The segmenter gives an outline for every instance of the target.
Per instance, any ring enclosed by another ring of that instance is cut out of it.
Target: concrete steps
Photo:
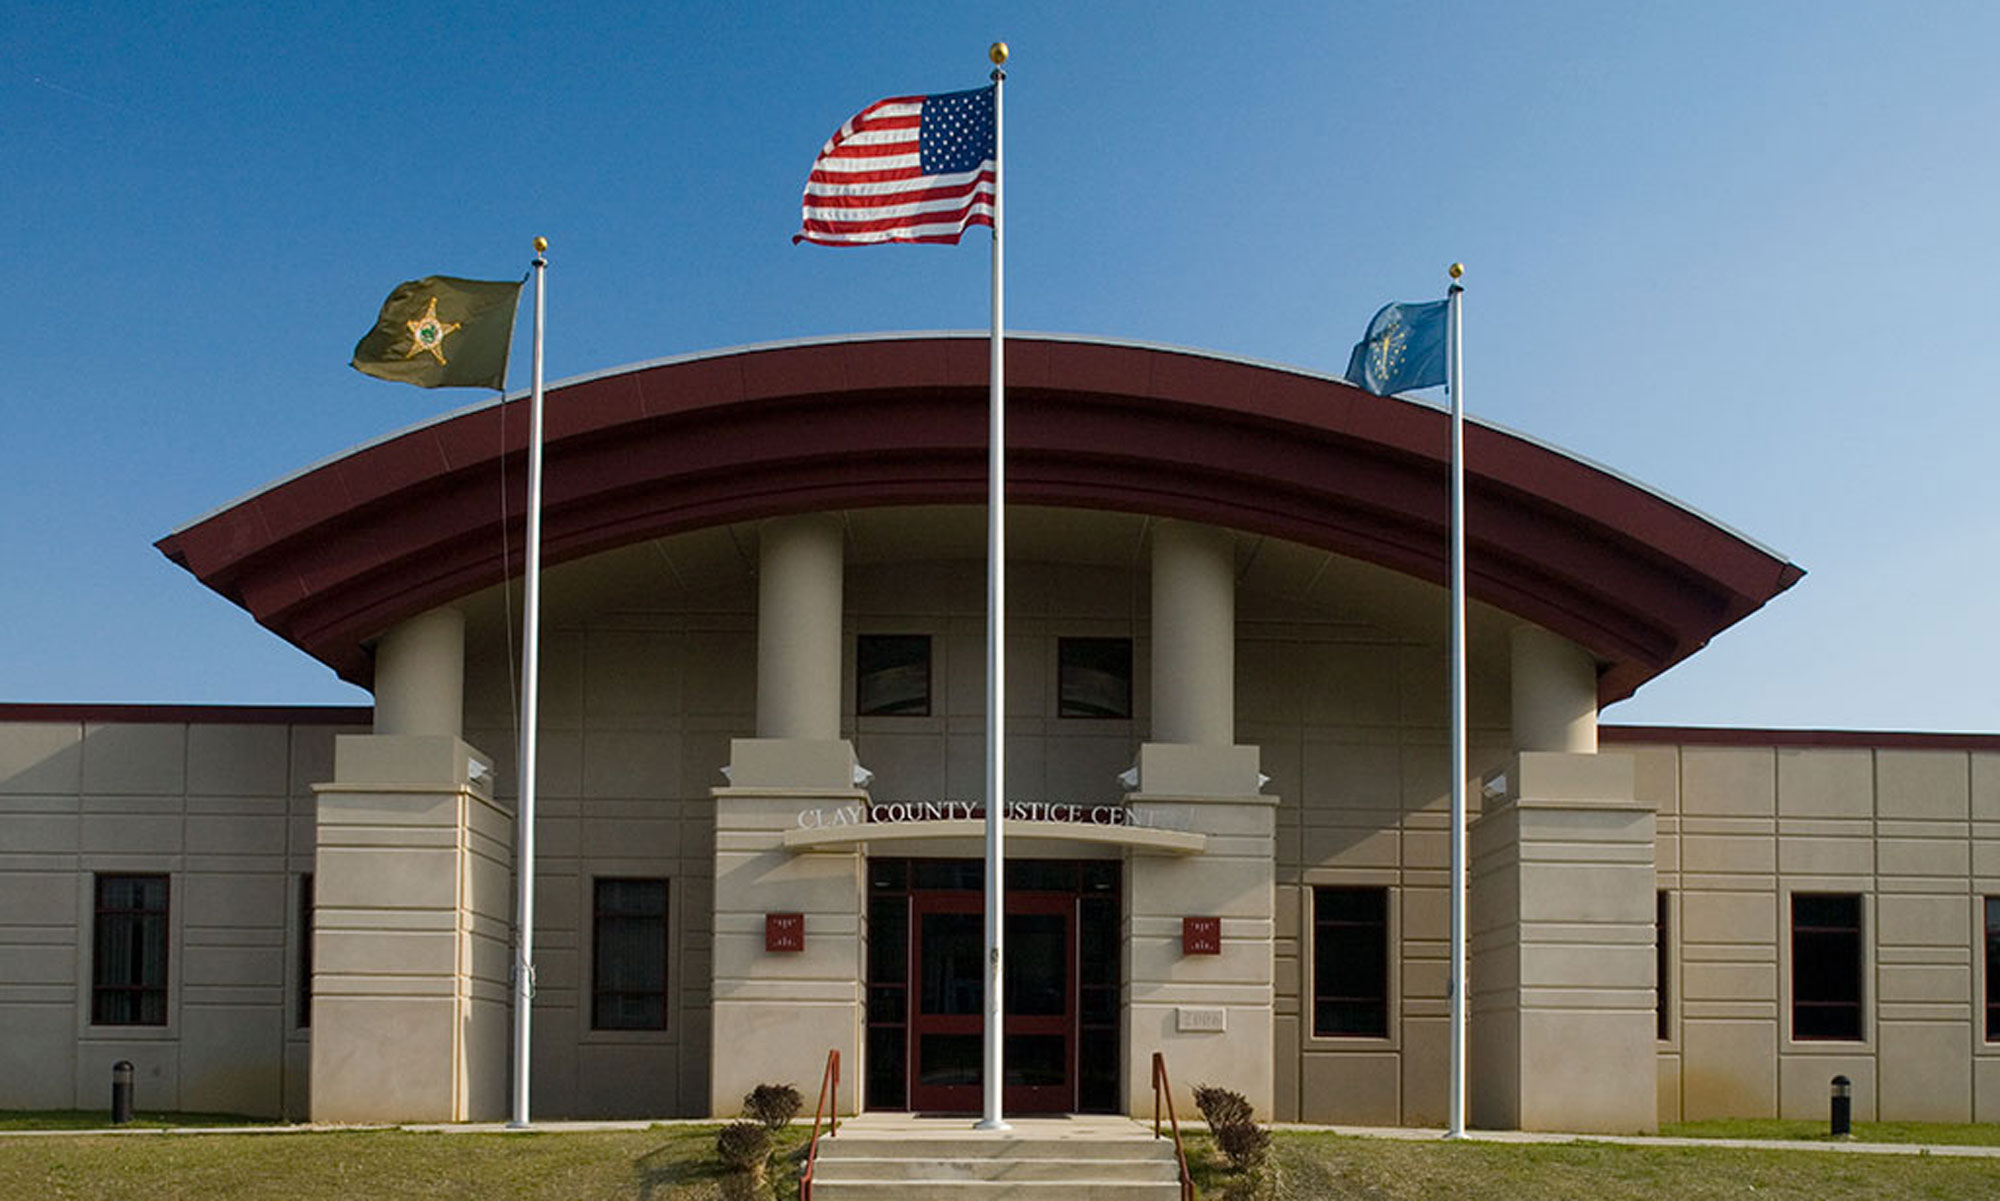
[[[1015,1118],[1012,1132],[983,1133],[970,1130],[971,1119],[868,1115],[843,1123],[838,1136],[821,1141],[811,1201],[932,1201],[945,1196],[957,1201],[1179,1201],[1178,1171],[1171,1140],[1154,1140],[1149,1129],[1122,1117]]]

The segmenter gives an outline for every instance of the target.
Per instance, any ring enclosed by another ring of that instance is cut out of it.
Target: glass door
[[[910,910],[913,975],[909,1012],[910,1106],[916,1110],[978,1112],[982,1109],[984,916],[979,894],[912,892]],[[1006,899],[1006,967],[1003,1032],[1005,1068],[1003,1106],[1008,1113],[1069,1112],[1076,1106],[1075,897],[1013,894]]]

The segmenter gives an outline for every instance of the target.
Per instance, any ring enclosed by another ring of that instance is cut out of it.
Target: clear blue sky
[[[978,87],[994,37],[1013,44],[1007,104],[1009,326],[1176,343],[1336,372],[1377,305],[1439,296],[1450,260],[1468,263],[1468,397],[1473,412],[1618,469],[1781,551],[1811,573],[1795,589],[1605,716],[1627,722],[2000,731],[1996,313],[2000,7],[1986,3],[1342,4],[1106,3],[899,5],[15,5],[0,30],[0,226],[7,238],[0,415],[0,700],[311,703],[366,700],[153,551],[164,533],[283,474],[482,395],[414,390],[361,377],[345,361],[391,285],[418,275],[519,276],[536,233],[551,238],[549,378],[732,344],[859,331],[984,327],[985,244],[844,250],[790,244],[810,158],[842,119],[881,95]]]

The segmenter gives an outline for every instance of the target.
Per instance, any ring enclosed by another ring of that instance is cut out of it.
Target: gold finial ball
[[[1462,277],[1465,269],[1463,263],[1459,262],[1453,262],[1449,268],[1449,274],[1452,279],[1456,280]]]
[[[534,247],[538,254],[546,251],[549,244],[547,238],[542,236],[537,236],[534,240]]]
[[[1005,42],[994,42],[989,49],[989,58],[996,66],[1004,64],[1009,55],[1009,48]]]

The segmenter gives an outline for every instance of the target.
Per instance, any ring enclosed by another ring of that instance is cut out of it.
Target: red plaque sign
[[[802,952],[804,948],[804,924],[803,915],[799,913],[771,913],[766,915],[766,952]]]
[[[1183,917],[1183,955],[1219,955],[1221,951],[1220,917]]]

